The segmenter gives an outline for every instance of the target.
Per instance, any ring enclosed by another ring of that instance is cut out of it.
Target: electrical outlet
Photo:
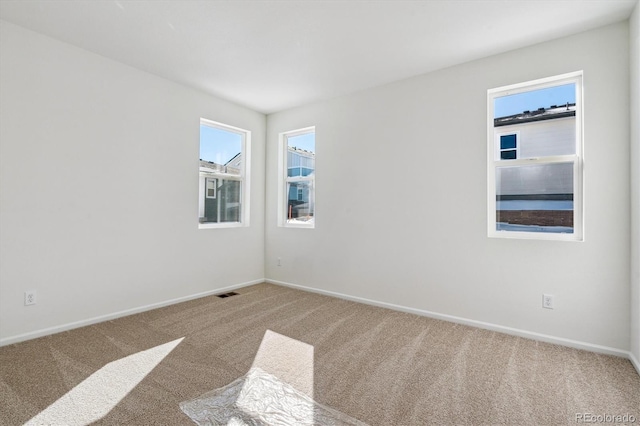
[[[553,309],[553,295],[545,294],[543,294],[543,305],[542,303],[543,308],[549,309]]]
[[[25,306],[32,305],[36,304],[36,292],[35,290],[31,290],[29,291],[25,291],[24,296],[24,302]]]
[[[277,266],[280,266],[278,267],[282,266],[281,258],[279,256],[277,259]]]

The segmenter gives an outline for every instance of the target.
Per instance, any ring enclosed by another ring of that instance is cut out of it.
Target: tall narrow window
[[[554,77],[488,90],[488,234],[492,237],[552,239],[565,240],[583,240],[582,169],[582,72],[577,72]]]
[[[315,224],[315,128],[311,127],[290,132],[282,133],[280,137],[279,184],[279,203],[278,222],[280,226],[313,228]]]
[[[200,228],[247,226],[249,219],[248,210],[249,206],[248,189],[249,185],[248,178],[250,133],[251,132],[201,118],[200,124],[199,201],[199,224]]]

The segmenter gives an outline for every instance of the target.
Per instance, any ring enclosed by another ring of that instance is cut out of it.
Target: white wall
[[[0,344],[38,335],[44,328],[52,331],[73,323],[262,279],[264,275],[264,154],[265,116],[12,25],[0,22],[0,148],[0,201],[2,208],[0,222]],[[199,119],[203,117],[252,131],[251,227],[238,229],[198,230]],[[37,289],[38,304],[28,307],[23,306],[23,291]]]
[[[630,113],[631,121],[631,171],[632,175],[631,184],[631,222],[632,230],[631,263],[631,352],[635,358],[636,368],[640,371],[640,118],[640,3],[635,8],[630,20],[631,84],[631,108]]]
[[[345,97],[271,115],[267,119],[266,275],[270,280],[491,324],[604,347],[622,353],[629,350],[630,317],[629,298],[630,265],[629,140],[629,36],[626,22],[428,74]],[[572,242],[490,239],[486,235],[487,206],[486,103],[487,89],[584,69],[585,92],[585,242]],[[276,227],[277,133],[316,125],[317,161],[317,213],[315,230]],[[547,310],[541,307],[543,292],[555,295],[555,310]]]

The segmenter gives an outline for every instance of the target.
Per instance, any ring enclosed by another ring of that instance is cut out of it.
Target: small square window
[[[498,150],[501,160],[514,160],[518,158],[518,143],[519,131],[514,133],[504,134],[498,134]]]
[[[206,198],[213,199],[217,198],[216,197],[217,189],[217,179],[213,178],[206,178]]]

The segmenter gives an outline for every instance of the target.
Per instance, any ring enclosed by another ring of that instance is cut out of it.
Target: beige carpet
[[[237,290],[239,295],[222,299],[213,296],[38,339],[0,348],[0,425],[16,425],[49,421],[55,424],[160,425],[195,425],[181,410],[179,404],[226,385],[244,375],[262,359],[270,359],[271,365],[259,367],[281,377],[317,402],[371,425],[480,424],[544,425],[575,424],[577,414],[634,416],[640,424],[640,378],[628,360],[562,347],[267,284],[261,284]],[[274,353],[288,345],[295,349],[282,352],[297,354],[281,364],[298,366],[285,371],[274,359]],[[284,339],[282,344],[262,344],[269,330]]]

